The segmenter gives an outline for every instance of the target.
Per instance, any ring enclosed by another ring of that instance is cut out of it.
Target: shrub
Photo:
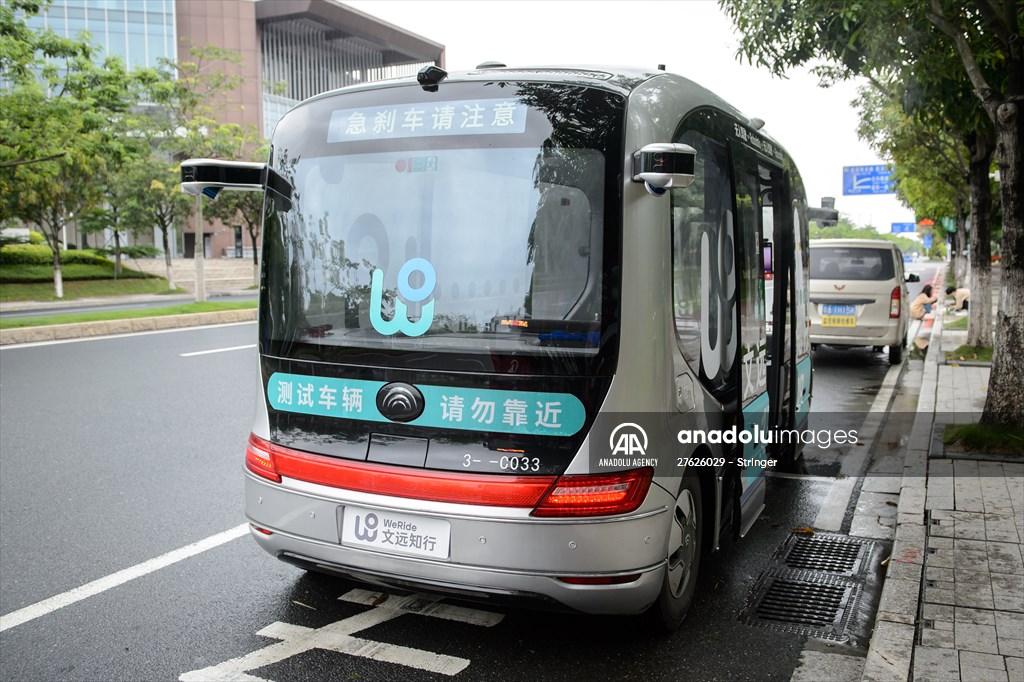
[[[53,253],[49,246],[34,244],[13,244],[0,247],[0,265],[13,265],[17,264],[32,265],[52,265],[53,259]],[[71,250],[62,252],[62,263],[96,264],[101,265],[111,262],[90,250]]]
[[[30,230],[29,233],[29,243],[35,245],[45,245],[46,241],[45,236],[41,233],[36,231]]]

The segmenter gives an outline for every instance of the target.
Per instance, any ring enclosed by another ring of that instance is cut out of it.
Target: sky
[[[823,89],[807,69],[792,70],[787,79],[774,78],[767,69],[753,66],[736,58],[739,41],[731,22],[712,0],[621,1],[617,0],[344,0],[346,5],[446,46],[446,70],[468,70],[485,61],[499,61],[509,66],[572,65],[612,65],[654,68],[659,64],[710,89],[748,116],[765,120],[764,131],[776,139],[796,161],[811,205],[819,205],[822,196],[836,197],[836,209],[860,226],[871,225],[886,233],[893,222],[914,222],[914,214],[892,195],[842,196],[842,167],[885,163],[879,156],[857,137],[858,111],[849,103],[856,97],[858,83],[850,82]]]

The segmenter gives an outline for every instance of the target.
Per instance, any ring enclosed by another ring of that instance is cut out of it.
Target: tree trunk
[[[114,273],[115,282],[122,271],[121,257],[120,238],[119,231],[115,226],[114,230],[115,248],[115,266]]]
[[[171,291],[175,290],[176,286],[173,273],[171,256],[169,249],[169,233],[172,228],[170,226],[161,227],[162,239],[162,244],[165,257],[165,262],[168,286]]]
[[[992,203],[991,188],[989,176],[994,148],[991,132],[976,134],[972,147],[969,172],[971,196],[970,258],[972,301],[969,318],[967,344],[979,347],[991,347],[993,343],[992,337],[991,272],[991,223]]]
[[[64,298],[63,286],[60,252],[59,248],[53,248],[54,285],[56,298]]]
[[[954,254],[951,258],[955,283],[958,287],[967,285],[967,263],[966,254],[967,236],[966,221],[967,217],[962,200],[958,198],[956,202],[955,231],[953,237],[953,248]]]
[[[259,234],[259,228],[250,225],[248,229],[253,249],[253,281],[254,285],[259,285],[259,260],[260,250],[258,246],[257,241]]]
[[[1001,271],[1002,277],[998,307],[993,363],[984,411],[981,419],[983,423],[1000,424],[1024,430],[1024,402],[1020,398],[1020,388],[1024,383],[1024,273],[1024,151],[1024,119],[1019,110],[1018,100],[1001,104],[996,111],[997,136],[1003,221],[1002,226]],[[972,306],[970,314],[973,318],[975,302],[989,300],[972,291]]]

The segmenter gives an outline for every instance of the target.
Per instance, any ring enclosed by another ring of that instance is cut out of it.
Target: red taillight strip
[[[251,434],[245,456],[248,469],[259,476],[278,482],[284,477],[342,489],[396,497],[462,504],[531,508],[534,517],[578,517],[622,514],[636,510],[645,499],[653,478],[653,468],[645,468],[599,475],[533,476],[511,476],[487,474],[469,474],[397,467],[312,454],[270,443]]]
[[[565,476],[559,479],[554,488],[532,513],[534,517],[570,517],[621,514],[633,511],[643,503],[653,479],[653,468],[648,467],[639,469],[600,475]]]
[[[328,457],[301,452],[259,440],[258,444],[270,453],[276,472],[282,476],[304,481],[348,490],[406,498],[477,505],[533,508],[550,488],[557,476],[515,476],[451,473],[420,469],[410,469]]]

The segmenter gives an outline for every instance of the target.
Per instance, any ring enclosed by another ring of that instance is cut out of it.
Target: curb
[[[887,568],[874,629],[861,680],[875,682],[910,679],[919,612],[926,543],[927,468],[932,437],[943,322],[938,316],[930,330],[929,347],[925,360],[916,416],[907,447],[897,513],[897,524],[891,557]]]
[[[257,312],[255,308],[179,315],[172,315],[42,326],[0,330],[0,346],[104,336],[150,331],[252,321],[256,320]]]

